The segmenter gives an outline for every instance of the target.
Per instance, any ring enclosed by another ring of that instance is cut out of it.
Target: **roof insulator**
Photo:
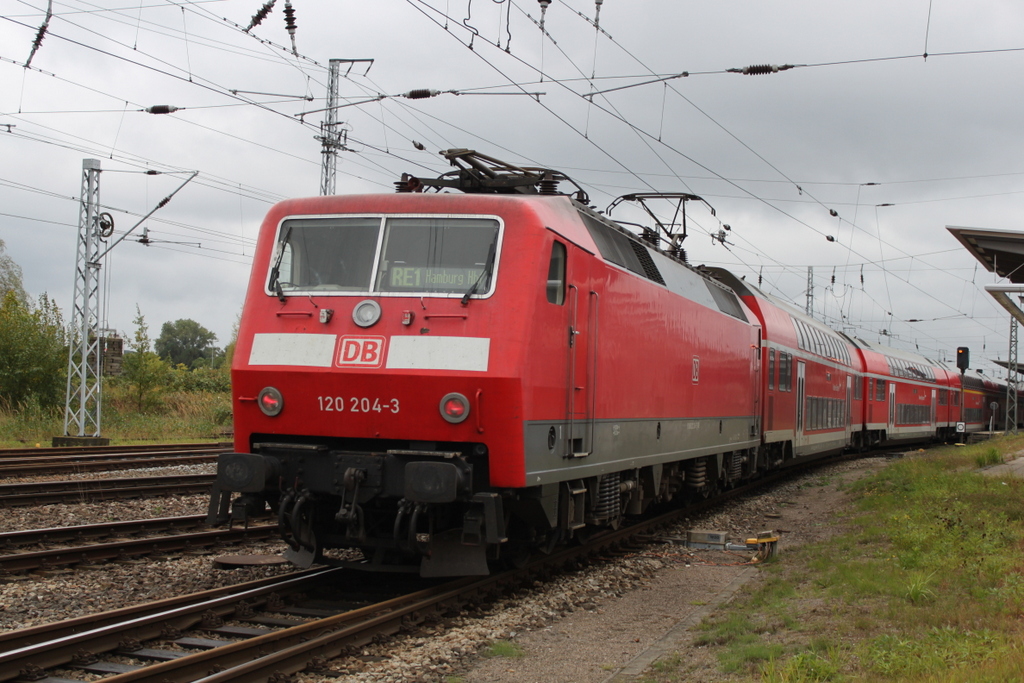
[[[286,3],[284,11],[286,24],[286,29],[290,37],[292,46],[292,53],[297,56],[297,50],[295,40],[296,23],[295,18],[295,11],[291,4],[290,0],[286,0]]]

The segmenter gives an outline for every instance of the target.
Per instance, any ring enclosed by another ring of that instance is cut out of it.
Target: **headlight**
[[[352,315],[353,321],[359,326],[365,328],[372,326],[381,318],[381,307],[376,301],[370,300],[363,300],[357,304],[353,310]]]
[[[470,405],[467,398],[462,394],[453,392],[448,394],[443,397],[440,403],[440,411],[443,418],[447,421],[454,424],[460,423],[468,417],[470,410]]]
[[[275,388],[271,387],[267,387],[262,390],[258,396],[257,402],[262,412],[268,416],[276,416],[283,410],[283,398],[281,392]]]

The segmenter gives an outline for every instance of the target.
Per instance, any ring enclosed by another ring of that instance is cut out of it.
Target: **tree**
[[[133,319],[136,329],[132,342],[129,342],[130,353],[124,355],[122,367],[122,379],[127,385],[130,398],[140,412],[156,404],[156,396],[160,388],[166,384],[169,378],[171,369],[151,348],[147,325],[139,307],[137,305],[137,316]]]
[[[44,293],[33,307],[23,299],[24,293],[12,288],[7,290],[0,301],[0,401],[11,407],[19,407],[33,400],[46,409],[56,407],[63,403],[66,391],[67,337],[59,309]]]
[[[0,302],[4,301],[8,293],[12,292],[15,296],[18,302],[27,306],[29,302],[27,295],[23,288],[22,271],[19,265],[9,256],[5,252],[5,243],[0,239]]]
[[[160,337],[155,341],[155,350],[159,356],[170,361],[172,365],[182,364],[190,368],[197,367],[198,359],[205,359],[206,363],[200,363],[199,365],[207,364],[218,356],[219,350],[212,345],[216,339],[216,335],[198,323],[190,319],[180,319],[172,323],[167,321],[163,324]]]

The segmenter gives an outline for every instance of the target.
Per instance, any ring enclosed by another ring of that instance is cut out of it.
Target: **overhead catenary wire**
[[[392,159],[396,158],[395,156],[388,153],[390,151],[386,148],[380,153]],[[391,114],[391,110],[395,108],[389,108],[389,118],[388,125],[400,125],[395,121],[390,118]],[[387,169],[382,165],[376,165],[375,168],[379,168],[383,172]],[[373,152],[372,148],[367,148],[366,153],[373,156]],[[377,157],[377,159],[382,161],[385,165],[389,163],[381,157]],[[408,111],[415,111],[404,106],[404,102],[402,108]],[[412,125],[418,126],[419,124],[411,121]],[[896,254],[891,255],[895,258]],[[360,154],[361,157],[365,155]]]

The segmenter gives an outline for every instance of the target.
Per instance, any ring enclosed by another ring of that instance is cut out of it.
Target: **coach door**
[[[567,414],[568,431],[565,457],[576,458],[586,457],[593,452],[594,434],[594,416],[596,397],[596,364],[600,297],[591,285],[589,257],[570,245],[568,254],[567,299],[569,319],[568,341]]]
[[[889,439],[895,434],[896,416],[896,382],[890,380],[889,385],[888,420]]]
[[[845,417],[846,435],[846,439],[847,445],[850,445],[852,436],[853,426],[852,412],[853,408],[852,397],[852,389],[853,377],[847,374],[846,401]]]
[[[797,361],[797,379],[796,434],[796,441],[801,444],[804,430],[805,404],[805,362]]]

